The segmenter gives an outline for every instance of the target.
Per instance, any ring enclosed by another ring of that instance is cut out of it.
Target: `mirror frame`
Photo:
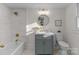
[[[40,25],[40,26],[44,26],[48,25],[49,21],[49,17],[46,15],[41,15],[39,16],[37,21],[38,21],[37,23]],[[39,20],[43,20],[44,21],[45,20],[44,17],[47,17],[47,21],[48,20],[46,24],[42,25],[44,24],[41,25],[42,22],[43,23],[44,22],[40,21],[41,23],[39,24],[38,22],[39,22]],[[44,18],[41,18],[42,17]]]

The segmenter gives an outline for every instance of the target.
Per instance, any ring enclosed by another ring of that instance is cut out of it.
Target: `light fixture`
[[[40,9],[38,12],[39,15],[49,15],[49,13],[48,9]]]

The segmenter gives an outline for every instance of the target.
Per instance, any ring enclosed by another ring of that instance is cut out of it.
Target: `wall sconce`
[[[40,9],[38,12],[39,15],[49,15],[49,13],[48,9]]]

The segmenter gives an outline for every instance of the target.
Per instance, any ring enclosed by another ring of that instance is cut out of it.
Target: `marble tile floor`
[[[28,49],[26,49],[24,50],[22,55],[35,55],[35,51],[30,49],[31,50]],[[56,55],[70,55],[63,52],[65,51],[58,50],[60,51],[58,51],[55,53],[53,54]]]
[[[23,51],[23,55],[35,55],[35,51],[30,49],[26,49]]]

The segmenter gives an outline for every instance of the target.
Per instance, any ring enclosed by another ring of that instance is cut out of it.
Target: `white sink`
[[[44,37],[48,37],[49,36],[54,35],[54,33],[48,32],[44,35]]]
[[[54,33],[50,32],[36,32],[36,34],[43,34],[44,37],[48,37],[49,36],[54,35]]]
[[[36,32],[36,34],[46,34],[46,32]]]

